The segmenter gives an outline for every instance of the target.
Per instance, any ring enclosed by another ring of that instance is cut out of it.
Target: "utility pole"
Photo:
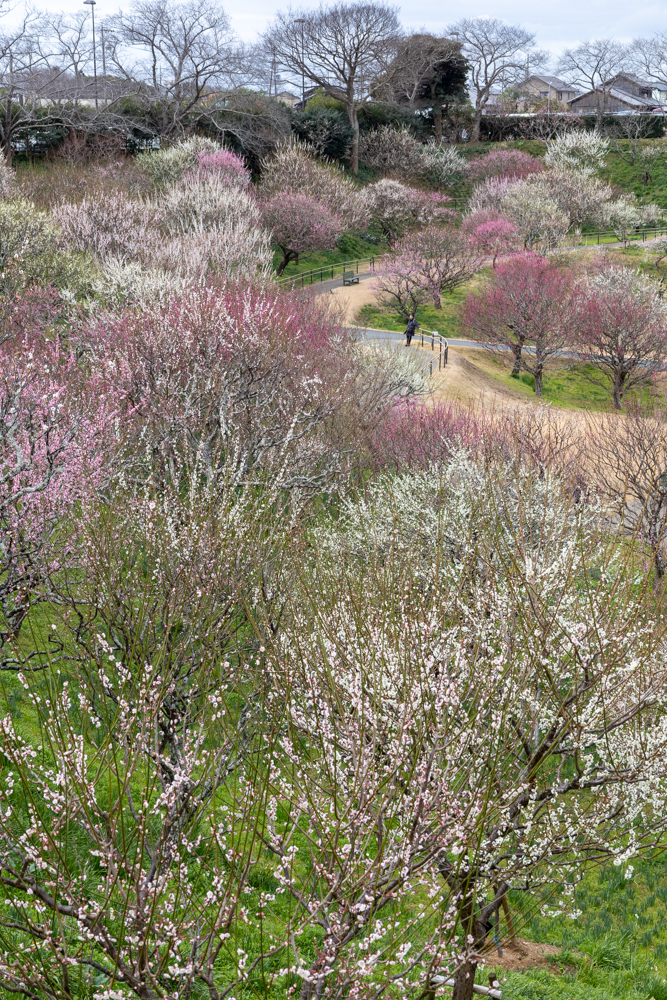
[[[301,50],[302,72],[302,100],[303,110],[305,110],[305,66],[304,33],[304,24],[306,23],[306,19],[302,18],[298,18],[293,22],[301,25]]]
[[[102,63],[104,83],[104,91],[105,105],[109,104],[108,103],[107,84],[106,69],[105,46],[104,23],[101,24],[101,36],[102,58]]]
[[[98,111],[98,91],[97,78],[96,55],[96,44],[95,29],[94,10],[97,0],[83,0],[84,5],[89,5],[91,8],[93,42],[93,55],[94,77],[94,89],[95,107]]]

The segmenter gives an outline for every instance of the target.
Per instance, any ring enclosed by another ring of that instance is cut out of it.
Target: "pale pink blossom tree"
[[[414,253],[407,250],[385,255],[376,267],[372,283],[378,303],[383,307],[394,311],[407,321],[410,315],[416,313],[417,308],[428,300],[427,292],[423,285],[422,264],[420,257]]]
[[[480,292],[471,292],[466,299],[463,314],[463,327],[474,337],[491,350],[509,351],[513,357],[513,375],[518,375],[522,370],[534,375],[535,395],[542,396],[544,370],[563,350],[571,331],[572,317],[574,313],[572,272],[545,258],[524,252],[499,263],[490,282]]]
[[[479,182],[492,177],[504,177],[520,179],[533,174],[542,172],[545,168],[544,162],[539,158],[517,149],[503,149],[499,150],[493,150],[485,155],[474,158],[466,164],[465,177],[474,182]]]
[[[654,281],[629,268],[604,260],[594,273],[580,284],[576,299],[577,308],[573,318],[573,331],[579,358],[589,366],[586,370],[591,381],[610,388],[615,409],[620,409],[627,394],[650,383],[667,366],[667,310],[661,296],[660,286]]]
[[[462,230],[451,226],[441,226],[433,224],[406,236],[398,245],[399,252],[411,254],[419,261],[419,278],[421,286],[437,310],[442,308],[441,297],[468,281],[479,269],[483,262],[484,253]]]
[[[364,189],[364,198],[371,219],[379,228],[391,247],[402,235],[411,230],[431,223],[436,220],[452,222],[457,214],[447,207],[452,199],[436,192],[427,192],[407,186],[395,180],[385,179],[368,186]]]
[[[284,255],[276,273],[280,276],[291,261],[298,263],[301,254],[306,253],[333,249],[339,236],[343,230],[342,222],[323,205],[307,195],[281,192],[262,204],[262,221],[271,234],[273,241]]]
[[[492,211],[477,212],[463,220],[461,227],[462,232],[466,233],[470,243],[486,256],[492,257],[492,264],[495,269],[498,256],[510,254],[519,251],[522,245],[522,241],[518,230],[514,223],[500,213]]]

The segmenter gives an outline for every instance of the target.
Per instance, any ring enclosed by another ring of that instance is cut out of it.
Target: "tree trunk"
[[[625,375],[622,372],[618,372],[614,380],[613,389],[613,402],[615,410],[621,410],[624,392]]]
[[[536,367],[534,375],[534,390],[537,397],[542,397],[543,393],[543,370],[541,366],[540,367]]]
[[[353,104],[348,104],[348,116],[352,131],[352,142],[350,156],[350,168],[352,173],[358,174],[359,168],[359,125],[356,106]]]
[[[514,362],[511,376],[516,377],[520,374],[521,368],[522,344],[517,344],[512,346],[512,352],[514,356]]]
[[[471,142],[476,143],[480,141],[481,119],[483,111],[482,107],[476,108],[472,126],[471,137]]]
[[[442,103],[438,105],[434,106],[434,133],[435,143],[438,147],[442,145],[443,117]]]
[[[477,964],[474,962],[465,962],[458,970],[454,978],[455,980],[453,989],[452,1000],[472,1000],[474,993],[473,989]]]
[[[289,263],[294,260],[298,265],[299,255],[288,250],[286,251],[280,248],[283,253],[283,259],[280,264],[277,271],[277,277],[280,277]]]

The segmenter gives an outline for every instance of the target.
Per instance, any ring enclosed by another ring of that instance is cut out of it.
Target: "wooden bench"
[[[348,286],[359,282],[359,277],[354,272],[350,271],[343,271],[343,285]]]

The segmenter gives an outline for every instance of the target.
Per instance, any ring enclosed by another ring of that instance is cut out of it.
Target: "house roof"
[[[525,80],[518,86],[521,86],[533,79],[538,80],[548,85],[554,89],[572,91],[576,90],[573,84],[570,84],[555,76],[538,74],[533,74]]]
[[[613,83],[614,81],[623,79],[624,78],[646,89],[653,89],[653,84],[639,77],[635,74],[628,72],[621,72],[604,82],[605,87],[609,83]]]
[[[657,106],[659,103],[648,97],[642,98],[616,88],[611,88],[604,93],[608,96],[621,101],[626,104],[633,107],[642,108]],[[602,91],[597,90],[589,91],[576,97],[571,101],[571,105],[577,103],[580,99]]]

